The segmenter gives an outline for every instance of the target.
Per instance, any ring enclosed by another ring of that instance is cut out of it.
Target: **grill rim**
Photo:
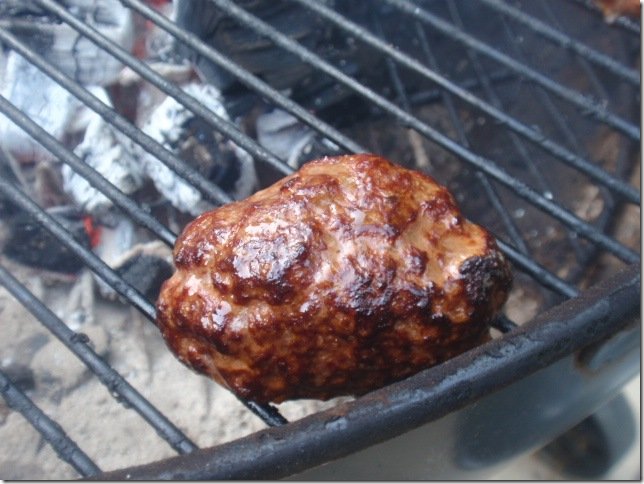
[[[390,386],[377,390],[355,400],[309,416],[283,426],[266,429],[228,443],[198,450],[194,453],[100,474],[95,478],[108,480],[211,479],[281,479],[391,438],[457,410],[569,355],[632,325],[640,310],[640,266],[633,264],[593,286],[578,296],[548,310],[504,336]],[[514,351],[504,351],[509,345]]]

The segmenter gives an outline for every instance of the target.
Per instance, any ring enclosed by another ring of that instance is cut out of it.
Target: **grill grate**
[[[4,268],[0,268],[0,282],[18,299],[60,340],[107,386],[113,396],[118,400],[134,409],[159,432],[162,437],[178,452],[182,454],[194,451],[197,447],[176,427],[100,357],[87,343],[81,335],[74,332],[58,318],[8,272]],[[66,446],[58,452],[64,457],[72,456],[78,450],[70,445]],[[33,417],[26,416],[31,421],[35,421]]]
[[[435,8],[436,2],[407,2],[400,0],[384,0],[390,9],[411,22],[422,60],[392,44],[378,15],[371,15],[372,29],[350,19],[322,3],[311,0],[290,0],[318,16],[348,37],[366,45],[383,58],[395,99],[346,74],[343,70],[229,0],[211,0],[218,9],[330,79],[404,127],[409,128],[472,168],[487,200],[501,221],[499,244],[515,267],[557,301],[581,294],[577,283],[588,261],[604,251],[629,264],[639,264],[640,255],[607,233],[610,222],[620,204],[640,204],[640,191],[624,180],[626,173],[607,170],[591,159],[577,134],[569,128],[569,109],[579,110],[593,123],[619,134],[621,143],[632,148],[640,141],[640,126],[626,115],[530,66],[524,46],[512,40],[523,31],[539,36],[575,59],[587,76],[597,99],[610,99],[600,78],[605,75],[639,90],[639,72],[564,32],[548,2],[537,2],[545,20],[501,0],[480,0],[482,4],[499,18],[510,54],[469,33],[461,16],[462,4],[448,0],[446,15]],[[198,447],[72,331],[5,269],[0,266],[0,283],[99,377],[117,400],[139,413],[179,454],[190,453]],[[9,31],[11,26],[0,25],[0,43],[21,55],[115,128],[199,190],[206,199],[217,205],[232,201],[229,195],[131,123]],[[244,132],[206,107],[131,54],[77,18],[54,0],[36,0],[35,3],[87,38],[248,152],[255,160],[284,176],[293,172],[292,168]],[[121,0],[120,2],[224,70],[275,107],[280,107],[349,153],[370,151],[357,140],[296,102],[139,0]],[[177,235],[115,186],[5,98],[0,95],[0,112],[111,200],[121,210],[166,245],[172,247]],[[9,181],[0,178],[0,192],[34,218],[151,322],[155,319],[154,305],[91,251],[87,250],[57,221]],[[507,203],[508,193],[563,225],[567,239],[578,262],[578,269],[564,278],[538,261]],[[601,189],[606,206],[601,218],[591,223],[564,206],[536,160],[544,156],[587,177]],[[101,471],[57,425],[0,373],[0,391],[11,406],[16,406],[29,421],[82,476],[92,476]],[[481,153],[458,111],[464,109],[485,116],[509,137],[512,153],[526,168],[536,188],[519,177],[496,157]],[[506,79],[530,83],[564,140],[560,140],[513,115],[500,94],[498,84]],[[427,36],[431,34],[446,39],[464,49],[474,73],[467,81],[457,82],[444,73],[448,70]],[[445,107],[456,136],[452,137],[423,119],[414,108],[433,99]],[[272,427],[288,423],[275,407],[242,400],[245,406]],[[640,33],[639,24],[619,17],[610,27],[628,36]],[[412,92],[404,80],[412,74],[433,90]],[[589,0],[569,0],[584,15],[595,15],[596,10]],[[493,324],[501,333],[511,332],[517,325],[504,315]]]
[[[42,412],[9,378],[4,372],[0,371],[0,391],[9,406],[21,412],[24,416],[43,436],[54,448],[60,457],[74,467],[81,475],[86,477],[100,473],[100,469],[94,463],[64,432],[58,424]]]

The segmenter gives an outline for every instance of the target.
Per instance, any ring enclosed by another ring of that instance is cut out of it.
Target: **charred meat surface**
[[[512,277],[509,266],[489,232],[463,218],[449,192],[426,175],[406,169],[373,154],[323,158],[305,165],[297,172],[246,199],[200,215],[186,227],[173,250],[177,271],[163,286],[158,303],[157,323],[168,345],[184,364],[210,377],[245,398],[263,402],[302,398],[326,399],[341,395],[359,395],[414,374],[488,340],[489,323],[507,299]]]

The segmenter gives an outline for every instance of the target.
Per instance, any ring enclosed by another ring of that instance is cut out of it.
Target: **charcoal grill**
[[[243,401],[269,428],[215,447],[199,449],[182,430],[94,352],[85,335],[74,332],[5,268],[0,266],[0,283],[104,383],[116,399],[138,413],[181,455],[136,467],[105,472],[49,417],[9,378],[0,371],[0,390],[8,405],[21,413],[81,476],[112,479],[133,478],[404,478],[483,477],[515,457],[540,448],[600,409],[639,371],[640,241],[624,241],[618,230],[620,217],[641,204],[637,174],[640,140],[639,22],[621,17],[608,25],[592,1],[521,1],[481,0],[477,2],[384,0],[373,15],[357,18],[344,14],[339,0],[332,5],[310,0],[289,0],[350,41],[362,45],[381,62],[377,76],[355,76],[229,0],[212,0],[213,7],[308,66],[346,94],[338,116],[301,105],[140,0],[121,0],[122,4],[165,31],[195,54],[213,63],[268,104],[283,109],[347,152],[372,151],[426,171],[453,189],[467,216],[491,229],[516,270],[515,286],[538,298],[538,314],[520,326],[506,313],[493,324],[500,334],[489,343],[403,381],[290,423],[272,406]],[[140,60],[77,19],[61,2],[38,0],[33,3],[60,19],[247,151],[255,159],[264,186],[293,169],[233,123],[213,113]],[[15,50],[133,141],[158,158],[215,204],[228,203],[229,195],[148,136],[13,34],[10,22],[0,27],[0,41],[6,49]],[[136,222],[170,247],[176,234],[84,162],[4,97],[0,97],[0,112],[82,176]],[[154,306],[8,179],[0,179],[0,192],[36,220],[150,321],[154,321]],[[579,207],[579,187],[591,187],[602,209],[590,218]],[[536,238],[534,226],[549,227],[547,240]],[[615,144],[615,156],[601,155],[602,145]],[[434,122],[431,109],[441,109],[443,122]],[[373,134],[392,130],[394,142]],[[430,168],[417,161],[429,152]],[[345,113],[359,111],[358,121]]]

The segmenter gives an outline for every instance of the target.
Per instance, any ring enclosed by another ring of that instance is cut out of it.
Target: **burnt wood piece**
[[[3,247],[4,254],[16,261],[29,266],[67,274],[75,274],[83,268],[83,263],[76,254],[64,245],[41,224],[27,213],[20,210],[7,220],[8,234]],[[91,249],[91,241],[88,232],[88,218],[71,209],[57,207],[47,211],[64,226],[75,239],[87,249]]]

